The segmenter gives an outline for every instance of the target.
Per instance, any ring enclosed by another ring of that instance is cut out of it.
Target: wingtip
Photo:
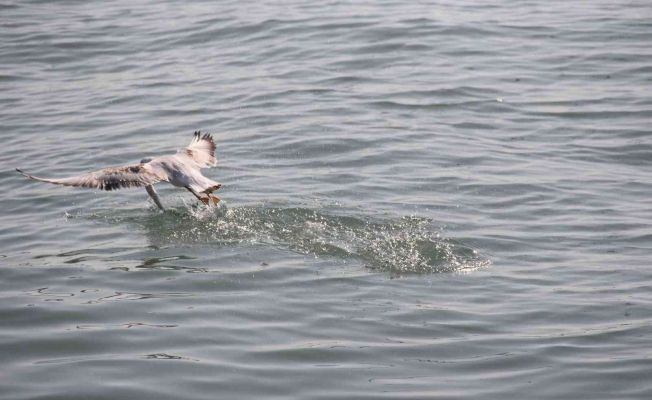
[[[193,141],[198,141],[205,140],[210,142],[214,142],[214,139],[211,133],[207,133],[201,134],[201,130],[197,130],[193,132]]]
[[[18,168],[15,168],[16,172],[20,173],[23,176],[30,179],[33,179],[33,177],[29,174]]]

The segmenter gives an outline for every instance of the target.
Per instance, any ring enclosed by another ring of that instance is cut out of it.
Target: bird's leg
[[[220,189],[222,185],[218,183],[210,187],[203,192],[207,195],[209,200],[213,202],[214,205],[217,205],[221,200],[219,197],[212,195],[213,192]]]
[[[145,188],[150,197],[151,197],[160,210],[164,211],[164,209],[161,203],[157,193],[152,185],[146,185]]]
[[[203,197],[199,195],[196,191],[189,187],[186,187],[187,190],[191,192],[194,196],[204,204],[207,205],[209,205],[209,197]]]

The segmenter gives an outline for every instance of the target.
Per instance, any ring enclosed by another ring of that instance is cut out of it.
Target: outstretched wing
[[[178,151],[178,154],[184,155],[186,156],[196,163],[199,168],[203,168],[215,166],[217,162],[215,155],[216,146],[211,135],[207,134],[201,135],[201,131],[196,131],[193,138],[187,147]]]
[[[26,173],[19,169],[17,171],[28,178],[39,181],[67,186],[100,189],[109,191],[124,188],[147,186],[158,182],[167,180],[167,176],[155,170],[147,164],[139,164],[127,166],[106,168],[101,170],[73,177],[61,179],[49,179],[36,177]]]

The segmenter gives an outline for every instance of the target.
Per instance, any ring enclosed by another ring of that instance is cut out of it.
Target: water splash
[[[245,244],[262,244],[285,248],[304,255],[360,260],[369,268],[396,274],[446,272],[466,272],[488,266],[490,261],[472,249],[456,241],[441,237],[431,220],[419,217],[387,218],[360,216],[307,208],[256,206],[229,208],[224,205],[210,209],[194,206],[188,206],[170,210],[164,213],[120,218],[142,225],[153,245],[164,246],[171,244],[208,244],[222,246]]]

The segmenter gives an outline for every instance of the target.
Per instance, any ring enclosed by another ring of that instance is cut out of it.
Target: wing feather
[[[202,135],[200,131],[196,131],[189,145],[185,148],[178,151],[178,153],[186,156],[195,162],[199,168],[203,168],[215,166],[217,162],[215,155],[216,146],[211,134],[206,134]]]
[[[40,178],[26,173],[19,169],[15,169],[28,178],[39,181],[67,186],[100,189],[109,191],[124,188],[147,186],[168,179],[163,174],[158,173],[146,164],[137,164],[128,166],[116,167],[112,167],[69,178],[57,179]]]

